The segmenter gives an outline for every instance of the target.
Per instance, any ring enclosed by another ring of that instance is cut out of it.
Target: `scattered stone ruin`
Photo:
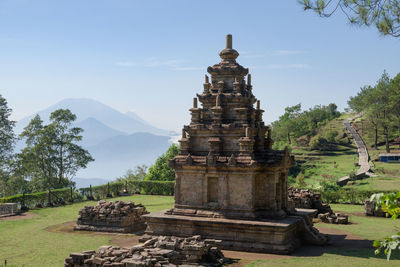
[[[315,193],[308,189],[289,188],[288,191],[289,205],[295,208],[308,209],[315,209],[318,211],[316,215],[321,221],[325,223],[344,224],[348,224],[348,215],[333,212],[329,204],[325,203],[322,203],[321,197],[321,193]]]
[[[211,79],[206,75],[203,86],[204,90],[194,98],[190,124],[183,127],[179,155],[168,162],[175,172],[175,201],[174,208],[170,210],[144,215],[147,224],[146,233],[150,235],[186,236],[199,235],[208,238],[221,240],[223,247],[228,249],[282,253],[289,253],[301,244],[301,241],[319,245],[327,242],[327,238],[319,234],[308,218],[313,216],[316,211],[303,209],[300,213],[288,206],[288,171],[294,160],[287,151],[272,150],[271,129],[263,123],[260,101],[254,95],[249,70],[236,62],[239,53],[232,48],[232,35],[226,35],[226,48],[220,52],[221,62],[208,68]]]
[[[129,248],[121,248],[114,246],[103,246],[99,248],[97,252],[93,251],[84,251],[80,253],[71,253],[69,257],[65,259],[64,267],[87,267],[110,266],[133,267],[189,265],[192,266],[220,266],[227,262],[222,253],[219,246],[219,241],[210,239],[202,240],[200,236],[195,236],[187,238],[161,236],[147,240],[144,244],[140,244]]]
[[[376,202],[368,199],[366,199],[364,203],[365,210],[365,214],[368,216],[382,217],[386,217],[386,215],[384,211],[383,211],[380,206],[377,210],[376,207]]]
[[[17,203],[2,203],[4,204],[0,204],[0,217],[4,217],[16,215],[18,214],[18,207]]]
[[[322,214],[318,214],[318,218],[324,223],[341,224],[348,224],[348,215],[343,214],[339,213],[324,213]]]
[[[73,230],[99,231],[104,232],[118,232],[127,233],[142,230],[145,228],[145,223],[141,216],[148,213],[145,207],[140,204],[136,205],[132,202],[117,201],[115,202],[107,202],[101,199],[96,206],[86,206],[82,209],[79,212],[77,223]]]
[[[325,203],[326,204],[322,203],[321,198],[321,194],[319,193],[315,193],[308,189],[301,189],[289,187],[288,192],[289,204],[295,208],[316,209],[318,210],[318,214],[325,213],[332,213],[332,210],[329,204]]]

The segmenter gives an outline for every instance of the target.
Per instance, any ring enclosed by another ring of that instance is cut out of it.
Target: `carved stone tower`
[[[211,79],[206,74],[203,86],[204,90],[194,98],[190,124],[183,127],[179,155],[168,162],[175,171],[175,203],[174,208],[164,213],[145,215],[148,225],[146,232],[150,234],[181,235],[200,234],[204,236],[221,239],[227,247],[249,250],[289,252],[299,243],[296,235],[302,216],[288,216],[287,178],[289,169],[293,160],[287,151],[273,151],[270,128],[263,123],[262,116],[264,111],[260,109],[260,101],[255,98],[252,91],[251,76],[246,69],[236,62],[239,53],[232,48],[232,35],[226,35],[226,48],[220,52],[221,62],[207,69]],[[233,235],[240,236],[240,238],[228,237]],[[275,226],[277,220],[281,227]],[[256,222],[258,226],[250,228]],[[228,221],[232,226],[227,227]]]
[[[198,214],[202,216],[233,218],[281,218],[286,215],[285,211],[287,204],[287,173],[292,161],[287,152],[271,151],[272,142],[269,127],[264,124],[260,107],[260,101],[255,98],[252,91],[251,76],[246,69],[236,62],[239,53],[232,48],[232,35],[227,35],[226,40],[226,48],[220,52],[221,62],[207,69],[212,79],[205,75],[204,91],[193,100],[193,106],[191,110],[191,123],[183,128],[179,155],[169,163],[175,170],[176,176],[175,207],[171,213],[176,214]],[[203,107],[197,106],[199,100]]]

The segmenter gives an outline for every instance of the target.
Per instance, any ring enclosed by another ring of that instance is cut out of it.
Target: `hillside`
[[[317,134],[320,136],[327,136],[329,132],[336,131],[338,134],[333,142],[329,142],[320,150],[314,150],[309,146],[303,146],[298,144],[292,145],[292,153],[295,157],[296,165],[292,167],[289,179],[291,184],[296,185],[296,177],[301,171],[304,175],[305,187],[322,188],[330,185],[334,185],[339,178],[350,175],[358,170],[358,163],[357,150],[353,142],[352,138],[343,126],[344,120],[351,114],[345,114],[335,119],[319,129]],[[343,188],[358,190],[380,190],[384,191],[393,190],[400,190],[400,169],[399,164],[391,164],[378,162],[374,162],[372,170],[379,176],[355,181],[348,184]],[[367,137],[372,130],[365,125],[363,136],[359,130],[358,132],[365,139],[372,159],[376,158],[379,152],[384,150],[384,143],[378,151],[371,149],[371,139]],[[361,120],[357,119],[355,125],[357,127]]]

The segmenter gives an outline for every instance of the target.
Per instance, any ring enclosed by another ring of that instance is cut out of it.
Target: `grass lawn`
[[[359,161],[355,154],[356,149],[351,146],[338,145],[336,151],[311,151],[297,148],[292,150],[296,160],[301,160],[301,164],[304,169],[305,182],[309,185],[315,185],[322,181],[336,181],[340,178],[348,175],[352,170],[356,170],[355,163]]]
[[[46,208],[32,211],[36,216],[30,219],[11,221],[0,220],[0,264],[7,258],[8,266],[62,266],[64,258],[72,252],[95,249],[102,245],[109,244],[112,236],[75,233],[51,232],[47,231],[46,227],[76,220],[79,209],[86,205],[92,205],[96,202],[85,202],[57,208]],[[373,248],[369,249],[342,249],[338,248],[329,250],[317,256],[285,256],[281,258],[261,261],[256,258],[248,266],[379,266],[400,266],[399,258],[389,262],[385,260],[384,256],[376,257],[373,252]],[[345,205],[332,205],[333,210],[347,212],[351,214],[350,220],[355,224],[342,225],[316,224],[321,227],[338,229],[370,240],[382,238],[395,232],[395,227],[400,225],[399,221],[394,221],[390,219],[367,217],[359,215],[363,210],[363,206]],[[152,212],[172,207],[173,198],[165,196],[154,196],[137,195],[128,197],[122,197],[113,199],[129,200],[143,204]]]
[[[20,266],[63,266],[64,259],[72,252],[76,252],[95,249],[102,245],[110,244],[110,236],[102,235],[90,235],[70,233],[55,233],[44,230],[49,226],[76,220],[79,210],[84,206],[93,205],[97,202],[85,202],[56,208],[47,208],[30,211],[37,215],[30,219],[26,219],[14,221],[0,220],[0,267],[6,259],[9,265]],[[136,195],[135,196],[123,197],[112,199],[115,200],[133,201],[136,203],[141,203],[145,205],[148,211],[152,212],[169,208],[173,206],[173,197],[167,196],[158,196]]]
[[[322,255],[314,256],[299,256],[280,259],[263,260],[255,261],[246,266],[307,266],[396,266],[400,266],[400,256],[398,251],[391,261],[387,261],[384,254],[377,256],[374,253],[374,248],[368,249],[342,249],[338,248],[325,251]],[[364,211],[363,206],[351,205],[331,204],[332,209],[337,212],[342,212],[350,214],[350,222],[353,224],[345,225],[341,225],[317,223],[315,226],[319,227],[336,229],[370,240],[380,239],[400,231],[400,220],[394,220],[387,218],[366,217],[361,215]]]

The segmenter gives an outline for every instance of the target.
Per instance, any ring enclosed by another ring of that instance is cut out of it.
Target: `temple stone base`
[[[223,240],[221,245],[223,249],[256,252],[262,252],[282,254],[289,254],[303,243],[321,244],[327,241],[313,228],[309,218],[315,214],[317,210],[308,210],[302,209],[293,215],[280,220],[273,220],[269,219],[261,220],[240,220],[220,218],[212,218],[192,216],[175,215],[169,214],[164,211],[148,214],[143,216],[147,223],[147,228],[145,233],[149,235],[166,235],[183,237],[187,237],[195,235],[200,235],[204,238]],[[310,236],[310,230],[314,232]]]

